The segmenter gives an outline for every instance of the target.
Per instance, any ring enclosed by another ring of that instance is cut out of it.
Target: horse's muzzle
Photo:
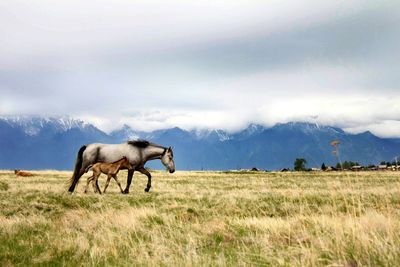
[[[175,171],[175,169],[171,170],[169,170],[169,173],[174,173]]]

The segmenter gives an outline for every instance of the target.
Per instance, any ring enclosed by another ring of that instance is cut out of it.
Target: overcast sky
[[[185,129],[200,128],[220,128],[232,131],[240,129],[252,122],[270,126],[278,122],[307,121],[341,127],[350,132],[370,131],[382,137],[400,136],[400,1],[281,1],[149,1],[66,1],[29,1],[5,0],[0,2],[0,115],[32,114],[45,116],[68,115],[87,120],[107,132],[125,123],[139,130],[150,130],[178,126]]]

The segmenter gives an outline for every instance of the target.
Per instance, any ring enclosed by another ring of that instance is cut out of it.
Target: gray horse
[[[144,174],[148,177],[147,187],[144,189],[147,193],[151,187],[151,175],[144,167],[145,163],[150,160],[160,159],[162,163],[171,174],[175,171],[175,166],[173,158],[173,152],[171,147],[167,148],[144,140],[138,140],[136,141],[130,141],[120,144],[106,144],[96,143],[82,146],[78,153],[73,175],[69,181],[69,192],[73,192],[81,176],[84,174],[87,167],[98,162],[112,163],[124,157],[128,159],[133,168],[132,170],[128,170],[127,184],[123,193],[128,194],[134,171],[136,170]],[[95,187],[99,188],[97,183]]]

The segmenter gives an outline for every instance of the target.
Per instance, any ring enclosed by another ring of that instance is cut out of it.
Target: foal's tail
[[[72,193],[74,190],[76,185],[83,173],[81,173],[81,171],[83,160],[83,153],[87,146],[85,145],[81,147],[78,153],[76,161],[75,166],[74,172],[68,183],[69,187],[68,191]]]

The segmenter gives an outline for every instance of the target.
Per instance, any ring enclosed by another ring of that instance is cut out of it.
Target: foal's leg
[[[101,190],[98,183],[98,176],[97,179],[95,181],[96,186],[97,190],[98,193],[101,194],[102,194]]]
[[[97,189],[95,185],[95,180],[97,180],[98,176],[99,175],[93,175],[93,176],[92,180],[91,178],[92,186],[95,194],[97,191]]]
[[[87,183],[85,188],[84,193],[87,193],[90,182],[92,181],[94,176],[92,175],[91,177],[87,178]]]
[[[129,192],[129,188],[131,184],[134,172],[134,169],[130,170],[128,170],[127,183],[125,190],[123,192],[124,194],[128,194]]]
[[[148,180],[146,188],[145,189],[144,188],[145,192],[149,192],[149,191],[151,187],[151,182],[152,178],[151,174],[147,171],[147,169],[143,167],[140,167],[135,170],[137,170],[143,174],[145,174],[148,178]]]
[[[123,190],[119,181],[116,174],[112,176],[115,180],[119,187],[121,191],[122,194],[123,192]]]
[[[109,173],[107,176],[107,180],[104,188],[103,193],[106,193],[106,190],[109,184],[111,179],[111,175]]]
[[[94,176],[94,178],[92,182],[93,183],[92,185],[94,189],[94,191],[99,193],[100,195],[101,193],[101,191],[98,184],[98,179],[101,174],[102,173],[98,173],[97,175],[97,172]]]

